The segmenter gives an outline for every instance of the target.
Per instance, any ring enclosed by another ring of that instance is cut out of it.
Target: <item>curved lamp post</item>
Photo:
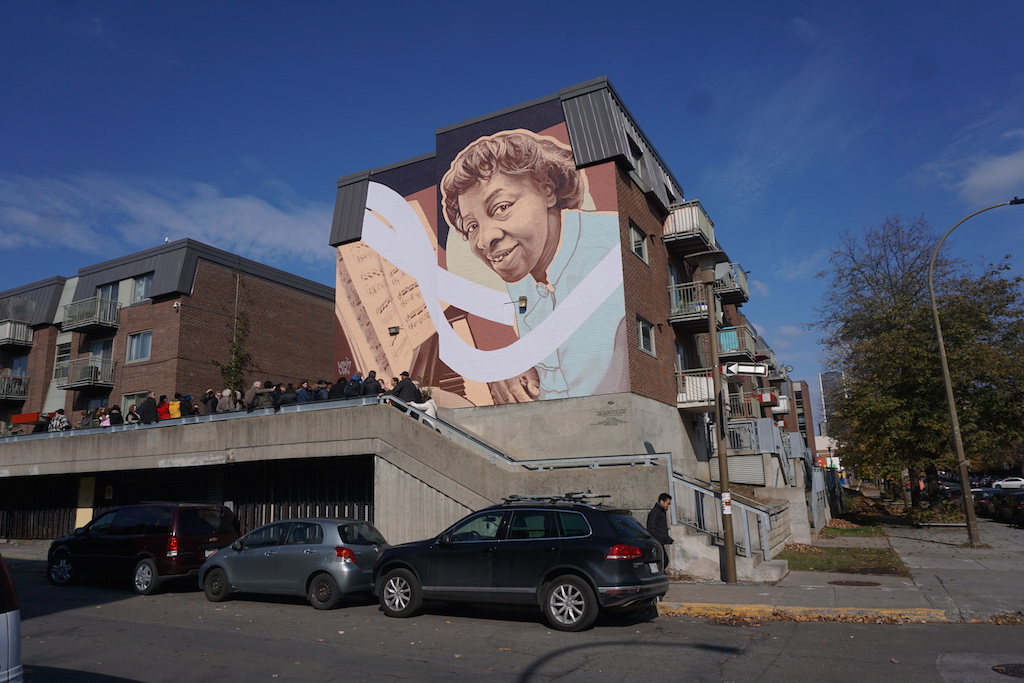
[[[973,504],[967,461],[965,457],[959,422],[937,306],[933,284],[933,269],[935,260],[939,251],[949,234],[967,220],[983,212],[1006,205],[1024,204],[1024,199],[1014,198],[1015,199],[979,210],[965,217],[949,229],[938,242],[931,257],[928,270],[928,283],[931,304],[937,336],[941,365],[952,428],[954,444],[963,496],[969,543],[977,546],[980,542],[978,526]]]

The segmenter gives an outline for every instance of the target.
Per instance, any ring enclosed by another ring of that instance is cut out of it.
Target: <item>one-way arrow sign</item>
[[[734,362],[722,365],[722,373],[726,376],[745,375],[764,376],[768,376],[768,365],[764,363],[751,363],[747,364]]]

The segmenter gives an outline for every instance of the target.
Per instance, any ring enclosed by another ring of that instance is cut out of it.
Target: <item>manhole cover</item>
[[[831,585],[861,587],[879,586],[881,583],[866,581],[845,580],[829,581],[828,584]]]
[[[993,671],[1013,677],[1024,678],[1024,663],[1010,663],[1008,664],[1002,664],[991,667]]]

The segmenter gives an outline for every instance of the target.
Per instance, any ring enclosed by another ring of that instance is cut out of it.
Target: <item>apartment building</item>
[[[207,389],[224,387],[220,366],[230,362],[232,340],[238,340],[245,355],[245,379],[292,381],[336,378],[338,372],[332,356],[335,329],[333,289],[189,239],[183,239],[124,257],[85,267],[72,277],[54,277],[0,293],[0,420],[5,430],[17,434],[44,429],[49,415],[62,407],[73,420],[76,412],[117,404],[123,409],[142,400],[149,391],[170,396],[177,392],[198,398]]]
[[[728,237],[728,226],[717,227],[699,200],[689,197],[607,79],[596,79],[547,97],[435,131],[434,152],[339,179],[330,243],[338,249],[338,363],[387,376],[406,369],[432,389],[434,398],[450,417],[518,458],[601,456],[642,453],[671,453],[675,469],[706,483],[719,477],[712,434],[713,368],[726,363],[730,477],[736,482],[762,487],[803,486],[792,460],[808,456],[774,421],[788,410],[789,398],[780,391],[788,371],[739,309],[749,300],[743,266],[728,259],[720,238]],[[709,309],[696,258],[704,252],[716,260],[715,300]],[[712,328],[718,340],[719,358],[710,358]]]

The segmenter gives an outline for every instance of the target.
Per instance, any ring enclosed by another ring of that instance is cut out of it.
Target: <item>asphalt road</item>
[[[61,589],[46,584],[41,563],[24,563],[12,571],[21,602],[23,621],[23,657],[29,683],[72,681],[76,683],[275,681],[527,681],[831,681],[934,681],[979,683],[1014,680],[991,669],[1007,663],[1024,668],[1024,627],[977,624],[927,624],[901,625],[771,622],[758,626],[723,626],[702,619],[644,616],[601,620],[595,629],[577,635],[550,630],[537,610],[432,605],[429,612],[408,620],[387,619],[370,600],[348,602],[335,611],[318,611],[297,599],[243,598],[215,605],[188,584],[169,586],[170,592],[139,598],[117,583],[93,583]]]

